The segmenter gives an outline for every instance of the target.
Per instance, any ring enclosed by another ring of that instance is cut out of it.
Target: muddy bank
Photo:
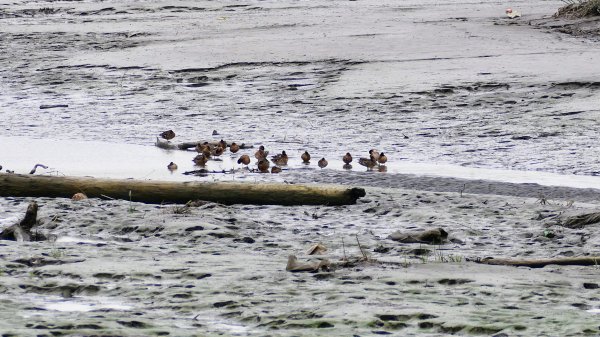
[[[349,334],[364,335],[394,333],[406,335],[473,334],[577,335],[598,333],[597,314],[600,304],[596,297],[597,280],[595,267],[548,267],[537,269],[484,266],[466,260],[491,256],[539,258],[598,254],[597,224],[574,230],[550,224],[549,219],[561,213],[583,213],[598,209],[598,204],[552,200],[544,205],[534,198],[370,188],[368,198],[355,205],[338,207],[227,206],[209,203],[183,212],[171,205],[158,206],[92,199],[79,202],[63,199],[38,199],[42,224],[38,230],[56,238],[54,242],[21,243],[3,242],[0,297],[5,305],[0,314],[4,331],[19,334],[54,334],[185,335],[210,334],[271,336]],[[320,241],[329,249],[323,256],[332,261],[361,255],[360,247],[372,258],[393,264],[370,263],[318,273],[286,273],[287,256],[294,253],[302,262],[316,258],[304,255],[309,246]],[[439,245],[397,243],[387,238],[394,230],[410,231],[442,227],[449,233],[447,243]],[[24,209],[29,199],[1,199],[0,218],[15,217]]]

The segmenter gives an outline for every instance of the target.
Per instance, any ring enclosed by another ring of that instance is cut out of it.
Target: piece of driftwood
[[[188,150],[194,148],[199,144],[205,143],[205,141],[187,142],[180,143],[176,144],[168,141],[161,140],[157,138],[155,145],[160,148],[164,149],[173,150]],[[243,143],[239,143],[235,142],[239,145],[240,149],[249,149],[254,147],[248,144]],[[212,141],[207,143],[213,147],[218,145],[220,143],[217,141]]]
[[[595,224],[600,222],[600,212],[591,213],[574,216],[567,217],[561,221],[563,226],[572,229],[577,228],[581,228],[587,225]]]
[[[541,268],[548,265],[577,265],[581,266],[600,265],[600,256],[585,256],[583,257],[550,258],[548,259],[514,259],[492,258],[487,258],[474,261],[479,263],[493,265],[522,266],[534,268]]]
[[[0,232],[0,240],[9,240],[21,242],[26,241],[32,241],[32,236],[31,229],[35,226],[37,222],[37,217],[38,205],[35,201],[30,203],[25,214],[24,218],[20,221],[6,228]]]
[[[298,262],[296,255],[289,255],[286,267],[286,271],[295,272],[316,272],[322,269],[327,269],[330,263],[326,259],[318,261],[307,263],[302,263]]]
[[[71,198],[76,192],[82,192],[90,198],[97,198],[106,197],[148,203],[179,203],[184,204],[191,200],[203,200],[216,202],[224,204],[262,204],[285,205],[341,205],[354,204],[358,198],[365,196],[366,192],[363,188],[352,188],[334,185],[314,185],[271,183],[215,182],[172,182],[141,180],[117,179],[102,179],[82,177],[68,177],[12,174],[0,173],[0,197],[58,197]]]
[[[444,242],[448,237],[448,233],[444,229],[440,228],[433,229],[416,232],[405,232],[397,231],[390,234],[389,237],[392,240],[397,241],[403,243],[419,243],[436,244],[440,244]]]

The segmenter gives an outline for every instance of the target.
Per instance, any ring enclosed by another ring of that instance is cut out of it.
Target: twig
[[[356,234],[356,239],[360,250],[362,254],[366,261],[367,259],[368,261],[368,258],[366,254],[362,248],[362,247],[359,241],[358,234]]]

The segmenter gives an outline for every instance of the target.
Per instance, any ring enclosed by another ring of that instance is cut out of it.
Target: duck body
[[[211,151],[211,155],[215,156],[216,157],[221,156],[224,152],[224,148],[220,146],[222,145],[218,145]]]
[[[375,161],[371,158],[360,158],[359,160],[359,164],[368,168],[369,169],[371,169],[377,165],[377,161]]]
[[[388,159],[386,155],[382,152],[379,157],[378,159],[378,163],[382,165],[386,163]]]
[[[205,166],[208,160],[208,158],[201,154],[198,154],[193,160],[194,163],[199,166]]]
[[[239,145],[234,142],[230,145],[230,152],[232,153],[236,153],[238,152],[240,148]]]
[[[168,164],[167,167],[170,171],[172,171],[177,170],[178,166],[174,162],[170,162],[169,166]]]
[[[324,158],[322,158],[322,159],[318,161],[318,165],[321,169],[325,168],[328,164],[327,160]]]
[[[241,156],[240,157],[237,162],[238,164],[242,164],[246,165],[246,166],[250,164],[250,157],[246,154],[245,154]]]
[[[197,152],[205,156],[206,157],[210,157],[211,153],[211,149],[209,143],[207,142],[205,142],[201,144],[197,144],[195,149],[196,149]]]
[[[159,134],[160,137],[168,141],[174,138],[175,136],[175,132],[172,130],[168,130]]]
[[[274,156],[273,155],[271,161],[275,164],[280,166],[284,166],[287,165],[288,161],[288,156],[285,151],[281,151],[283,152]]]
[[[301,159],[302,159],[304,164],[308,164],[309,163],[311,158],[310,154],[306,151],[301,155]]]
[[[255,152],[255,158],[260,161],[260,160],[265,159],[266,159],[268,155],[268,151],[265,151],[264,145],[263,147],[262,144],[259,148],[259,150]]]
[[[263,158],[257,163],[259,171],[262,173],[268,173],[269,171],[269,165],[270,167],[269,161]]]
[[[342,159],[345,164],[349,164],[351,163],[353,159],[350,153],[348,151],[343,157]]]
[[[379,158],[380,154],[377,150],[373,149],[372,148],[369,152],[370,158],[372,161],[377,162]]]

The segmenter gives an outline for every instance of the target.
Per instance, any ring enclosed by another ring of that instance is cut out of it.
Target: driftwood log
[[[155,145],[160,148],[164,149],[173,150],[186,150],[194,148],[199,144],[202,144],[206,141],[186,142],[176,144],[168,141],[164,141],[157,138]],[[239,143],[235,142],[240,146],[240,149],[249,149],[254,146],[243,143]],[[218,145],[218,141],[207,142],[212,146]],[[228,142],[229,144],[232,142]]]
[[[562,226],[573,229],[576,228],[582,228],[587,225],[595,224],[600,222],[600,213],[596,212],[597,213],[591,213],[568,217],[562,220]]]
[[[79,177],[66,177],[12,174],[0,173],[0,197],[58,197],[71,198],[76,192],[82,192],[90,198],[108,198],[128,200],[147,203],[186,203],[192,200],[202,200],[216,202],[224,204],[262,204],[285,205],[341,205],[354,204],[358,198],[365,196],[366,192],[363,188],[352,188],[330,185],[313,185],[270,183],[207,182],[170,182],[118,179],[102,179]]]
[[[444,229],[440,228],[433,229],[420,231],[406,232],[396,231],[390,234],[388,238],[392,240],[397,241],[403,243],[415,243],[438,244],[442,244],[448,238],[448,233]]]
[[[583,266],[600,265],[600,256],[587,256],[583,257],[571,257],[561,258],[539,259],[512,259],[492,258],[488,258],[476,261],[480,263],[492,265],[523,266],[534,268],[541,268],[548,265],[578,265]]]
[[[317,272],[321,269],[326,269],[330,265],[329,261],[325,259],[313,262],[305,263],[298,262],[297,256],[293,255],[289,255],[286,267],[286,271],[293,272]]]
[[[0,232],[0,240],[9,240],[22,242],[25,241],[32,241],[32,236],[31,229],[35,226],[37,222],[37,218],[38,204],[35,202],[31,202],[28,207],[24,217],[21,221],[6,228]]]

